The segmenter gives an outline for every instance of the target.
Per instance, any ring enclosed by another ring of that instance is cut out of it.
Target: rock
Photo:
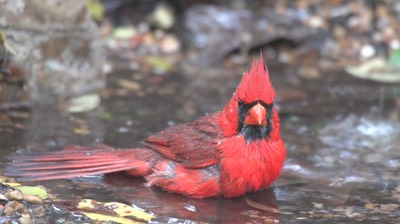
[[[0,204],[4,204],[8,202],[10,200],[8,198],[3,195],[5,194],[0,194]]]
[[[198,4],[186,10],[184,24],[188,34],[186,40],[190,46],[194,48],[200,52],[198,63],[219,63],[228,53],[238,49],[244,48],[248,49],[265,44],[279,38],[289,38],[294,41],[300,40],[311,33],[305,25],[300,24],[293,19],[277,13],[271,8],[263,6],[255,10],[241,9],[236,9],[212,5]]]
[[[105,78],[101,71],[101,66],[106,58],[100,43],[97,26],[90,18],[86,9],[85,1],[75,0],[68,1],[54,0],[16,0],[14,1],[0,1],[0,28],[5,34],[10,43],[15,49],[17,56],[13,59],[25,72],[25,84],[30,100],[36,103],[50,103],[56,100],[89,92],[105,85]]]
[[[396,210],[400,207],[400,205],[396,204],[381,204],[380,207],[379,207],[382,212],[392,212]]]
[[[323,210],[325,206],[324,205],[324,204],[316,202],[311,202],[315,209],[322,210]]]
[[[220,61],[224,58],[225,54],[233,49],[240,47],[240,34],[247,31],[251,24],[252,18],[252,13],[248,10],[242,9],[238,10],[210,5],[197,5],[189,9],[185,14],[185,26],[189,34],[187,40],[191,46],[200,51],[200,55],[199,58],[204,62]]]

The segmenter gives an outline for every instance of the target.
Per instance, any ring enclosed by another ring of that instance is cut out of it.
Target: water
[[[145,188],[142,178],[132,178],[122,173],[110,175],[78,178],[70,180],[56,180],[25,184],[42,184],[54,195],[65,202],[82,198],[88,198],[100,201],[117,201],[135,205],[153,212],[159,217],[154,222],[188,223],[195,222],[222,223],[400,223],[400,181],[398,175],[400,171],[399,129],[400,121],[388,117],[394,110],[391,95],[386,96],[385,108],[379,108],[379,94],[380,84],[353,79],[337,71],[331,73],[328,84],[325,77],[315,80],[301,80],[293,84],[293,75],[279,65],[270,65],[270,73],[279,98],[278,103],[281,115],[281,133],[288,151],[281,177],[272,187],[235,199],[193,199],[174,194],[166,193],[156,188]],[[1,125],[2,133],[0,137],[3,159],[16,151],[20,152],[57,149],[63,145],[76,144],[89,145],[99,141],[117,147],[133,147],[147,135],[172,125],[192,120],[206,113],[220,109],[231,95],[245,68],[222,69],[207,68],[207,73],[202,69],[191,67],[180,73],[165,75],[143,74],[132,71],[120,71],[110,75],[108,88],[102,91],[102,104],[94,111],[78,114],[70,114],[46,108],[36,108],[29,111],[2,111],[4,115],[11,118],[11,123]],[[141,86],[139,90],[127,90],[118,85],[120,79],[136,80]],[[61,214],[54,211],[47,214],[47,220],[57,220]],[[290,91],[303,94],[301,99],[293,97]],[[68,218],[79,223],[79,218]]]

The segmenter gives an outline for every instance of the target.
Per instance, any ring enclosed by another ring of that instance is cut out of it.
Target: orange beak
[[[250,108],[244,119],[244,122],[242,122],[246,125],[265,126],[267,125],[266,112],[266,110],[264,106],[263,106],[259,103],[257,103],[257,104]]]

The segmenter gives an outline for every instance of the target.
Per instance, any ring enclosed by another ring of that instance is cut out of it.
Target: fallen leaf
[[[17,182],[15,182],[8,177],[4,176],[0,176],[0,183],[4,184],[5,185],[9,185],[7,186],[13,187],[20,186],[21,184]]]
[[[100,100],[101,102],[100,96],[97,94],[89,94],[81,96],[71,99],[67,108],[67,111],[71,113],[78,113],[90,111],[96,108],[100,105]]]
[[[151,20],[162,29],[170,29],[173,25],[175,21],[174,15],[172,9],[166,5],[164,4],[158,4],[154,10],[151,16],[150,20]]]
[[[365,209],[372,210],[375,208],[375,204],[368,202],[370,203],[365,204],[364,207]]]
[[[279,210],[281,209],[274,208],[270,206],[254,201],[248,198],[245,199],[245,200],[248,205],[252,207],[263,211],[267,211],[268,212],[277,214],[290,215],[294,214],[295,213]]]
[[[121,217],[110,216],[96,213],[84,212],[80,212],[85,215],[91,219],[97,221],[111,221],[116,223],[127,224],[135,224],[142,223],[133,220]]]
[[[14,188],[19,190],[24,194],[34,195],[39,197],[41,199],[46,199],[48,197],[47,192],[46,190],[39,186],[28,186],[23,185],[19,186],[15,186]]]
[[[19,183],[2,183],[5,185],[9,185],[7,186],[14,187],[21,186],[21,184]]]
[[[155,217],[151,214],[147,213],[143,210],[142,209],[129,206],[122,203],[114,202],[110,202],[108,203],[104,203],[104,206],[109,208],[113,208],[113,211],[120,216],[126,217],[129,216],[133,216],[139,219],[143,220],[148,221],[153,217]]]
[[[101,1],[99,0],[87,0],[85,1],[87,9],[89,13],[92,17],[94,20],[99,21],[103,19],[105,11],[105,9]]]
[[[400,72],[395,70],[385,59],[381,58],[376,58],[367,61],[359,66],[352,66],[345,69],[349,74],[358,78],[367,79],[379,82],[388,83],[400,83]]]
[[[171,63],[160,57],[152,56],[146,56],[144,60],[146,64],[150,65],[152,67],[163,71],[167,71],[172,70],[173,66]]]
[[[90,134],[90,130],[89,130],[86,128],[75,128],[74,131],[74,133],[81,135],[85,135]]]
[[[148,221],[154,217],[154,215],[147,212],[139,208],[135,207],[129,206],[125,204],[117,202],[108,202],[104,203],[89,199],[84,199],[79,201],[77,205],[77,209],[82,209],[86,211],[90,211],[90,216],[96,217],[95,221],[101,218],[106,218],[100,221],[112,220],[108,218],[112,217],[116,218],[127,217],[132,217],[138,220]],[[116,216],[110,215],[105,215],[103,213],[114,214]],[[96,213],[96,211],[101,211],[103,214]],[[112,221],[118,222],[114,218]],[[119,222],[122,223],[128,223],[126,222]],[[135,221],[131,223],[136,223]],[[86,214],[86,212],[83,213]]]
[[[121,40],[126,39],[124,40],[129,39],[136,35],[136,31],[135,27],[131,26],[126,26],[122,27],[118,27],[114,29],[114,31],[112,35],[115,39],[119,39]]]
[[[301,66],[298,70],[298,74],[302,77],[308,79],[315,79],[319,77],[320,77],[320,73],[318,69],[314,67],[310,66]]]
[[[389,64],[394,67],[396,68],[400,68],[400,49],[397,49],[390,52],[389,59]]]
[[[133,91],[137,91],[141,89],[141,85],[138,83],[137,82],[125,79],[119,79],[118,84],[122,87],[126,89],[132,90]]]

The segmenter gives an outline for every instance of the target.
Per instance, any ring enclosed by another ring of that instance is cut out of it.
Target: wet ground
[[[394,85],[381,84],[354,78],[341,71],[326,71],[319,78],[311,79],[300,78],[291,68],[279,64],[269,63],[271,78],[277,91],[277,103],[281,116],[281,133],[288,151],[285,165],[280,179],[269,188],[235,199],[193,199],[163,192],[156,188],[146,188],[140,178],[132,178],[122,174],[77,178],[69,180],[44,181],[24,184],[43,185],[62,202],[48,202],[62,207],[73,199],[88,198],[100,201],[117,201],[135,205],[153,212],[159,217],[158,223],[190,223],[194,222],[219,223],[400,223],[400,175],[400,125],[394,99],[400,94],[400,89]],[[7,119],[2,119],[0,140],[3,161],[7,155],[19,152],[56,149],[64,145],[75,144],[89,145],[98,142],[122,148],[135,146],[139,140],[150,134],[172,125],[192,120],[206,113],[220,109],[229,98],[246,67],[227,68],[221,64],[216,67],[200,68],[189,66],[165,75],[143,74],[137,71],[123,70],[114,71],[108,78],[108,87],[100,93],[102,100],[101,105],[93,111],[76,114],[70,114],[49,109],[15,110],[2,112]],[[63,220],[74,220],[79,223],[79,217],[62,213],[54,208],[47,213],[45,219],[53,222]],[[128,80],[140,85],[133,88],[124,88],[120,80]]]

